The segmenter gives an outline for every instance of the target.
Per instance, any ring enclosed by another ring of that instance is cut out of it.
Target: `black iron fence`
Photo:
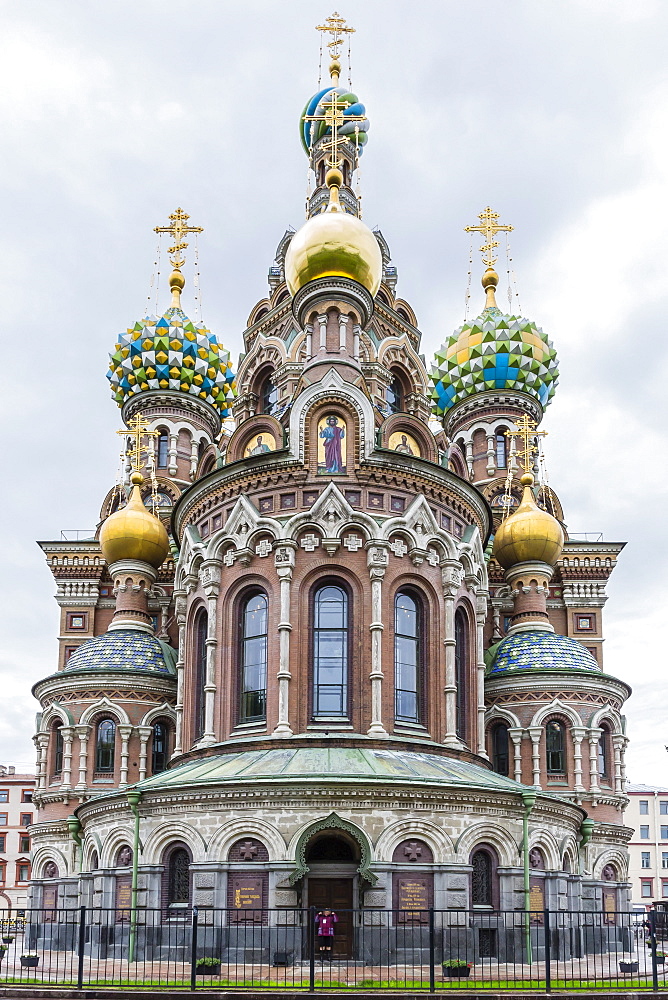
[[[651,912],[644,921],[629,912],[505,911],[480,908],[472,910],[339,910],[333,936],[322,935],[315,909],[238,909],[186,908],[166,913],[159,909],[111,909],[82,907],[78,909],[31,909],[20,922],[0,913],[1,953],[0,984],[68,986],[83,989],[97,986],[170,988],[194,990],[199,987],[261,990],[403,989],[433,993],[449,989],[562,991],[667,990],[663,944],[668,931]]]

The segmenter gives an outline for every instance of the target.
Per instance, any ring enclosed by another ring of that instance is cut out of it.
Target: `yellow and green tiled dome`
[[[512,389],[523,392],[539,401],[542,407],[546,406],[554,394],[558,378],[557,356],[551,341],[535,323],[525,318],[504,314],[497,306],[487,306],[479,316],[459,327],[436,354],[431,376],[434,386],[432,394],[434,412],[440,417],[466,397],[485,390]]]
[[[179,307],[171,306],[160,318],[149,316],[139,321],[120,336],[110,360],[108,374],[114,398],[120,407],[132,396],[145,391],[156,389],[181,391],[198,397],[213,405],[223,417],[229,415],[229,406],[235,395],[235,379],[229,353],[203,323],[193,323]]]

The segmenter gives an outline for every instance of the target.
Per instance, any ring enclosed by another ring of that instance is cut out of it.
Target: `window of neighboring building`
[[[6,863],[0,863],[0,884],[4,884],[6,881]]]
[[[32,803],[32,797],[33,793],[31,789],[23,789],[22,794],[21,801],[24,803]]]
[[[492,729],[492,761],[494,770],[498,773],[505,776],[509,776],[509,738],[508,727],[504,722],[499,722],[494,725]]]
[[[111,719],[103,719],[97,724],[95,754],[95,771],[100,773],[107,774],[113,773],[115,764],[115,747],[116,723]]]
[[[642,851],[641,854],[641,867],[646,869],[651,867],[650,856],[650,852],[646,852]]]
[[[9,800],[9,791],[6,789],[0,789],[0,802],[8,802]]]
[[[6,813],[0,813],[0,827],[6,827],[8,824],[8,814]]]
[[[668,881],[663,879],[662,884],[662,898],[668,898]]]
[[[548,775],[557,775],[561,776],[565,774],[565,725],[558,720],[552,719],[547,722],[546,727],[546,755],[547,771]]]
[[[32,813],[26,812],[28,813],[20,813],[20,825],[24,827],[29,827],[32,823]]]
[[[417,598],[408,592],[400,591],[395,598],[395,717],[397,721],[420,723],[421,632],[421,611]]]
[[[30,837],[25,835],[19,835],[19,853],[25,854],[30,852]]]
[[[206,718],[205,719],[206,697],[205,691],[207,668],[207,650],[206,641],[208,629],[208,613],[202,609],[197,614],[195,625],[194,662],[194,735],[197,740],[204,734]]]
[[[326,584],[318,589],[314,595],[313,664],[313,712],[315,716],[336,717],[347,717],[348,705],[348,658],[349,630],[347,593],[342,587],[332,584]]]
[[[468,623],[465,612],[460,607],[455,614],[455,677],[457,689],[456,694],[456,733],[464,742],[467,738],[468,730],[467,708],[468,704],[468,668],[469,648]]]
[[[668,840],[668,825],[661,825],[660,830],[660,838],[663,840]]]
[[[164,772],[167,768],[169,753],[169,728],[167,724],[161,720],[154,723],[152,737],[152,774],[158,774]]]
[[[639,800],[639,811],[640,815],[648,815],[648,800]]]
[[[240,615],[239,682],[239,723],[245,723],[266,720],[266,702],[268,655],[268,600],[266,594],[260,592],[247,597],[242,602]]]
[[[649,825],[640,825],[640,839],[649,839]]]
[[[6,850],[6,834],[0,834],[0,852],[5,852]]]
[[[164,430],[160,430],[158,438],[157,449],[157,464],[158,468],[165,468],[168,466],[169,454],[169,434]]]
[[[504,428],[499,428],[496,433],[495,437],[496,451],[496,464],[498,469],[505,469],[507,466],[507,452],[508,438]]]
[[[665,852],[662,852],[662,868],[668,868],[668,852],[663,851]]]
[[[30,880],[30,863],[17,863],[17,883],[24,883]]]
[[[660,801],[659,804],[660,810],[660,814],[663,815],[668,815],[668,801]]]
[[[641,880],[641,898],[651,898],[653,894],[652,889],[652,880]]]

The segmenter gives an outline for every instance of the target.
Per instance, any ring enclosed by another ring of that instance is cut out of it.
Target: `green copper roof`
[[[189,785],[195,786],[256,781],[307,781],[315,783],[325,780],[370,784],[389,782],[419,782],[452,787],[472,787],[485,790],[520,792],[525,786],[470,762],[433,754],[379,749],[333,747],[296,748],[284,747],[266,750],[252,750],[209,757],[189,762],[138,783],[137,787],[144,791],[174,789]]]

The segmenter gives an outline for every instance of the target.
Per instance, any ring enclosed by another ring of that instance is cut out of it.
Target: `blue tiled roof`
[[[94,638],[82,644],[71,656],[64,670],[116,670],[149,671],[170,675],[175,674],[175,665],[176,651],[170,646],[145,632],[131,629],[118,629]]]
[[[519,670],[535,670],[558,669],[595,671],[600,672],[597,661],[579,641],[557,634],[540,631],[528,631],[516,633],[505,638],[499,643],[489,671],[490,674]]]

